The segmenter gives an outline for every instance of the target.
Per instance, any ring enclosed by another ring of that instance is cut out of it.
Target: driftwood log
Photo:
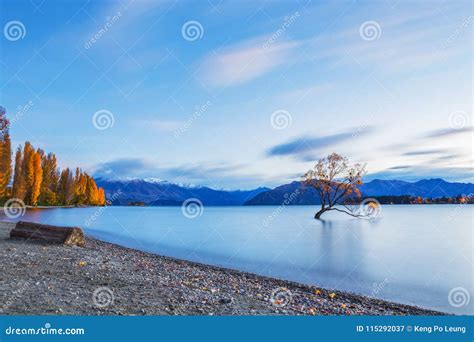
[[[19,238],[39,240],[51,243],[58,243],[70,246],[74,245],[79,246],[85,246],[85,238],[81,228],[75,227],[62,227],[22,221],[19,221],[11,231],[9,236],[12,238]]]

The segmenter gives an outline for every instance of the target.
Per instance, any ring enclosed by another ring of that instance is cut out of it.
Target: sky
[[[99,178],[151,178],[181,183],[232,189],[279,185],[297,179],[319,159],[333,152],[347,156],[351,162],[367,163],[367,179],[400,179],[412,181],[424,178],[443,178],[450,181],[473,182],[472,78],[473,48],[472,30],[474,18],[471,1],[244,1],[203,0],[199,1],[171,1],[3,0],[0,5],[0,15],[3,34],[0,39],[0,104],[6,108],[14,147],[29,141],[48,152],[56,152],[61,167],[81,167]]]

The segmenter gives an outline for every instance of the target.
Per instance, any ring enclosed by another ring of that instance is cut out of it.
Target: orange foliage
[[[319,218],[325,211],[335,210],[344,212],[348,214],[353,215],[347,208],[342,209],[334,207],[337,205],[343,205],[347,199],[355,197],[362,197],[358,187],[363,184],[362,178],[365,173],[365,165],[359,164],[350,165],[346,158],[336,153],[333,153],[325,158],[319,160],[314,167],[304,174],[302,180],[304,184],[313,188],[318,192],[321,205],[321,209],[316,213],[315,218]]]
[[[106,204],[106,200],[105,193],[103,188],[99,188],[98,195],[98,204],[100,205],[104,205]]]
[[[41,157],[40,153],[36,152],[33,152],[32,156],[33,182],[31,190],[31,199],[30,204],[36,206],[38,202],[38,199],[40,194],[41,186],[43,178],[43,171],[41,165]]]

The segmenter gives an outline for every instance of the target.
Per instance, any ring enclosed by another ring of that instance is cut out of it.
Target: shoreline
[[[77,206],[73,205],[55,206],[43,206],[45,205],[36,206],[26,205],[25,208],[28,209],[58,209],[89,208],[112,207],[131,207],[144,208],[142,207],[158,208],[181,207],[183,204],[169,205],[115,205],[89,205]],[[474,203],[466,203],[462,204],[458,203],[418,203],[414,204],[408,203],[384,203],[381,205],[388,206],[403,206],[424,205],[428,206],[447,205],[453,206],[460,205],[474,205]],[[277,207],[282,205],[280,204],[252,204],[230,205],[217,205],[205,205],[205,207]],[[316,207],[321,205],[319,204],[290,204],[287,206],[296,207]]]
[[[85,247],[70,247],[6,238],[5,232],[14,225],[10,222],[0,222],[0,304],[0,314],[7,315],[211,315],[442,315],[446,313],[377,299],[342,291],[327,289],[235,270],[162,256],[125,247],[87,237]]]
[[[59,208],[81,208],[79,207],[70,205],[58,206],[47,206],[41,205],[37,206],[25,205],[26,209],[42,209]],[[85,205],[84,207],[86,207]]]

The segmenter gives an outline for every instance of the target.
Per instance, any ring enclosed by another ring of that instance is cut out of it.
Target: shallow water
[[[355,219],[340,213],[330,212],[323,222],[314,220],[314,206],[266,207],[205,207],[201,215],[194,218],[185,218],[180,207],[118,207],[30,210],[20,219],[51,224],[81,226],[89,235],[111,242],[164,255],[252,272],[324,287],[350,291],[384,299],[459,314],[474,314],[473,295],[473,205],[413,205],[407,206],[385,205],[378,219]]]

